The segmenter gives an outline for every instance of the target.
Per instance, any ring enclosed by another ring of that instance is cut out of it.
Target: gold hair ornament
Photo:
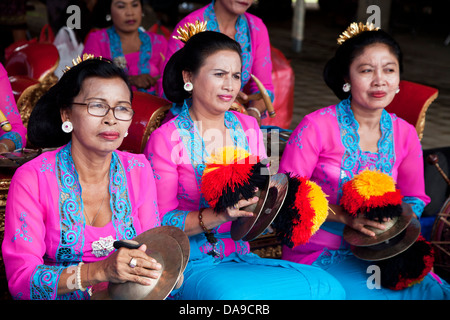
[[[189,22],[184,25],[184,27],[180,26],[177,30],[177,34],[178,32],[179,36],[173,36],[174,39],[180,40],[185,43],[194,35],[204,31],[206,31],[207,22],[205,21],[201,22],[197,20],[194,24]]]
[[[97,57],[96,57],[92,54],[90,54],[84,53],[82,57],[78,56],[77,58],[72,60],[72,67],[66,66],[64,70],[63,71],[64,73],[68,71],[73,67],[84,61],[92,59],[100,59],[101,61],[102,57],[101,56]]]
[[[354,22],[350,24],[350,25],[339,37],[337,40],[337,44],[341,45],[347,40],[363,32],[368,31],[376,31],[380,29],[379,27],[375,27],[375,25],[371,23],[368,23],[364,24],[361,22],[358,23]]]

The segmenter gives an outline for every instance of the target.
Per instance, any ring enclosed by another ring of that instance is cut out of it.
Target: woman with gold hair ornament
[[[239,95],[246,100],[247,96],[253,94],[260,92],[257,83],[252,80],[252,74],[261,82],[272,102],[274,101],[274,87],[272,81],[272,64],[270,42],[267,28],[262,20],[258,17],[247,12],[254,0],[213,0],[211,3],[191,13],[182,19],[176,26],[168,43],[167,51],[165,55],[167,59],[166,63],[171,56],[184,45],[183,41],[178,38],[177,30],[189,23],[194,23],[198,21],[207,23],[206,29],[212,31],[220,32],[235,40],[240,44],[242,52],[242,71],[241,86]],[[246,110],[248,114],[254,117],[261,123],[261,120],[268,116],[264,100],[258,100],[250,101],[249,106]],[[174,106],[170,111],[176,115],[180,108]]]
[[[136,249],[121,248],[116,251],[113,245],[115,240],[130,240],[142,232],[160,225],[153,172],[150,164],[144,156],[115,150],[121,145],[134,113],[131,104],[132,94],[126,74],[109,60],[88,57],[77,60],[78,64],[66,71],[61,78],[38,102],[32,112],[28,126],[28,138],[35,147],[51,147],[57,149],[46,152],[19,167],[11,180],[6,207],[4,240],[2,244],[2,251],[10,293],[14,299],[33,300],[69,300],[90,299],[90,287],[100,282],[122,283],[128,281],[136,282],[143,285],[150,285],[157,279],[161,265],[145,253],[147,247],[143,245]]]
[[[98,7],[104,7],[107,22],[113,24],[110,27],[94,31],[89,34],[86,41],[83,53],[93,54],[96,56],[101,56],[111,60],[117,65],[127,71],[133,90],[143,91],[155,95],[159,95],[158,89],[163,70],[164,60],[164,55],[167,48],[167,40],[161,35],[148,31],[143,31],[141,25],[143,15],[142,0],[108,0],[97,3]]]
[[[170,101],[183,104],[182,110],[176,117],[162,125],[152,133],[144,152],[152,164],[155,176],[162,224],[179,227],[189,236],[191,252],[181,288],[173,292],[174,299],[239,299],[344,299],[343,290],[337,281],[321,269],[286,261],[262,258],[250,252],[248,241],[234,240],[230,234],[232,220],[252,216],[252,212],[245,211],[243,207],[256,202],[258,198],[253,196],[236,200],[235,205],[216,210],[206,199],[206,194],[211,190],[204,190],[206,169],[216,154],[220,160],[223,151],[231,150],[231,163],[224,161],[224,169],[229,163],[231,168],[241,158],[248,162],[242,163],[245,172],[246,164],[253,164],[245,159],[266,157],[262,135],[257,122],[253,117],[229,110],[241,87],[242,65],[240,44],[220,32],[205,31],[191,36],[184,46],[171,57],[165,68],[163,80],[164,90]],[[213,186],[230,180],[224,178],[211,181]],[[240,186],[233,184],[235,192],[230,192],[235,196]]]
[[[420,217],[424,207],[429,201],[424,188],[423,162],[421,145],[415,128],[403,120],[384,110],[398,92],[402,62],[402,53],[396,41],[387,33],[372,26],[354,23],[338,38],[339,46],[334,56],[326,65],[324,71],[325,82],[342,101],[338,104],[320,109],[304,117],[290,137],[280,163],[280,172],[290,172],[307,177],[319,184],[327,195],[333,212],[328,214],[327,220],[306,245],[293,248],[283,246],[283,259],[320,267],[336,277],[346,289],[347,299],[450,299],[450,285],[431,272],[420,283],[398,290],[393,290],[383,287],[371,290],[368,285],[368,267],[374,262],[359,260],[350,250],[343,238],[344,225],[371,237],[375,236],[374,230],[386,228],[379,219],[369,219],[364,215],[351,216],[342,206],[346,183],[353,183],[357,176],[366,169],[390,176],[403,196],[402,201],[410,205],[416,217]],[[356,205],[356,197],[351,205]]]

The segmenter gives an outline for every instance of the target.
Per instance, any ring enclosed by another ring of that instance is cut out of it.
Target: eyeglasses
[[[103,102],[97,101],[93,101],[86,103],[78,103],[74,102],[71,104],[78,105],[86,105],[88,113],[93,116],[102,117],[106,116],[108,114],[109,110],[113,110],[113,114],[116,119],[123,121],[127,121],[131,120],[134,114],[134,110],[131,108],[131,104],[122,102],[121,105],[115,107],[111,107],[107,104]]]

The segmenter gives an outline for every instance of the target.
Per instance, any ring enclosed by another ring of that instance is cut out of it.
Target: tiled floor
[[[318,11],[306,11],[306,18],[304,39],[301,52],[296,54],[292,49],[291,26],[289,22],[267,24],[272,44],[283,52],[290,61],[295,73],[294,112],[294,116],[291,126],[292,130],[305,114],[324,106],[334,104],[339,101],[325,84],[322,78],[322,73],[325,63],[333,54],[336,49],[336,38],[343,31],[342,27],[331,26]],[[450,46],[444,46],[444,38],[438,36],[413,34],[405,30],[394,32],[394,36],[401,46],[404,54],[404,71],[402,75],[402,79],[416,82],[435,87],[439,89],[439,96],[431,105],[427,112],[425,129],[422,144],[424,149],[450,146]]]

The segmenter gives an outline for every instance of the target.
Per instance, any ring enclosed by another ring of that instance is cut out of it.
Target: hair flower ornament
[[[178,32],[179,36],[173,36],[174,39],[180,40],[185,43],[194,35],[204,31],[206,31],[207,22],[206,21],[200,22],[202,21],[197,21],[194,23],[187,23],[182,27],[180,26],[177,30],[177,34]]]
[[[63,71],[64,73],[68,71],[73,67],[84,61],[92,59],[98,59],[102,60],[102,56],[96,57],[92,54],[90,54],[84,53],[82,57],[78,56],[77,58],[72,60],[72,67],[66,66],[64,70]]]
[[[341,45],[346,41],[359,34],[366,31],[376,31],[380,29],[379,27],[375,27],[375,25],[371,23],[368,23],[364,24],[361,22],[358,23],[354,22],[350,24],[350,25],[339,37],[337,40],[337,44]]]

